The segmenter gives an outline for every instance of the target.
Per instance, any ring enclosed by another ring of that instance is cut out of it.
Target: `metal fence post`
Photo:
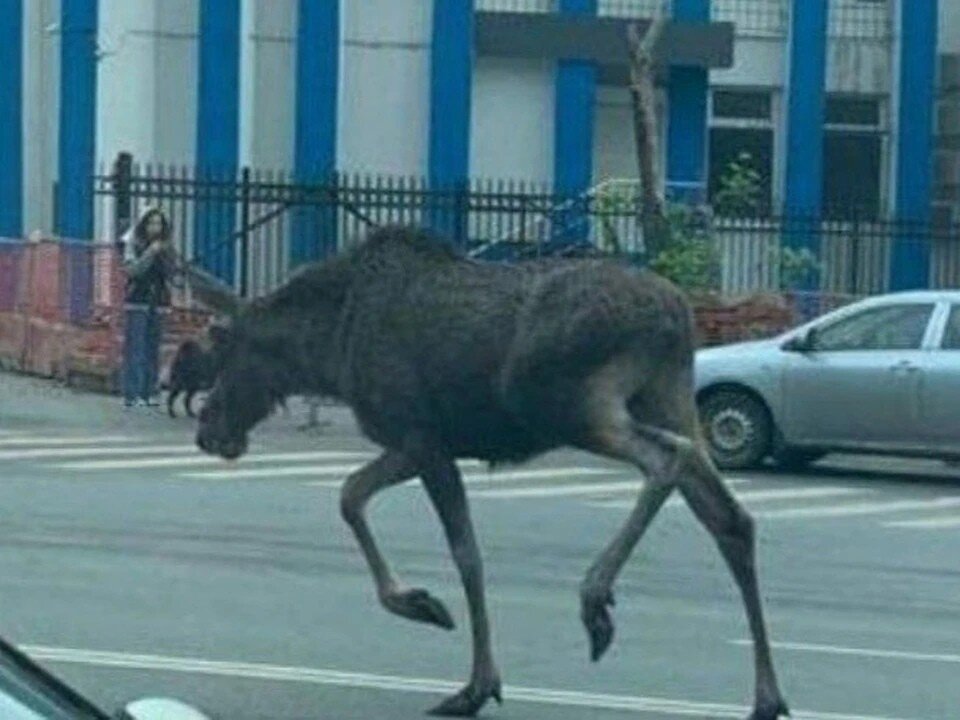
[[[119,243],[121,238],[130,226],[132,219],[132,204],[131,191],[133,158],[129,152],[119,152],[114,163],[112,178],[112,188],[114,195],[114,208],[113,227],[116,234],[114,241]]]
[[[240,239],[241,243],[240,252],[240,296],[245,298],[248,293],[250,235],[251,231],[250,222],[250,198],[251,194],[250,167],[243,167],[241,178],[241,234]]]
[[[470,204],[469,191],[466,182],[459,182],[456,187],[455,191],[454,226],[454,240],[455,246],[461,250],[466,250],[469,235],[468,224],[469,202]]]
[[[851,246],[849,284],[848,293],[854,294],[858,293],[859,277],[860,235],[861,232],[859,219],[859,215],[855,213],[851,223]]]

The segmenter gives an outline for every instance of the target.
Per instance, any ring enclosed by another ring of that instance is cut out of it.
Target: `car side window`
[[[897,350],[920,349],[934,306],[933,304],[899,304],[868,309],[838,321],[818,330],[815,345],[816,351]]]
[[[941,345],[942,349],[949,350],[960,350],[960,305],[952,305],[951,309],[944,333]]]

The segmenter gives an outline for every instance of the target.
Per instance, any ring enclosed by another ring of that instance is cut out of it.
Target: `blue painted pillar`
[[[340,0],[299,0],[297,43],[294,174],[297,184],[317,184],[334,183],[337,160],[339,49],[340,39]],[[328,207],[299,209],[295,214],[290,247],[290,261],[292,266],[327,256],[337,250],[336,223],[336,207],[332,204]]]
[[[561,59],[558,64],[556,75],[554,127],[554,190],[563,209],[561,216],[554,219],[552,241],[562,243],[582,242],[586,237],[589,229],[587,217],[577,201],[591,187],[593,179],[593,158],[597,73],[595,62],[576,59]],[[557,11],[569,15],[597,15],[597,0],[558,0]]]
[[[707,115],[708,70],[702,67],[682,66],[672,66],[669,73],[666,175],[666,189],[668,199],[679,202],[701,203],[706,201],[707,175],[708,120]],[[706,24],[710,22],[710,0],[673,0],[673,17],[676,22],[696,24]]]
[[[428,214],[427,223],[461,247],[466,244],[467,214],[464,202],[468,188],[472,81],[474,54],[474,0],[433,0],[433,33],[431,49],[428,179],[430,187],[443,193],[441,201]]]
[[[823,155],[825,108],[826,54],[828,10],[828,0],[792,0],[788,48],[789,58],[786,98],[786,136],[784,204],[787,214],[819,218],[822,209]],[[810,245],[813,236],[802,233],[794,244],[819,249]]]
[[[23,0],[0,0],[0,106],[4,107],[0,115],[0,155],[3,159],[4,169],[0,176],[0,236],[10,238],[21,237],[23,233],[22,221],[23,213],[23,119],[22,88],[23,16]]]
[[[938,0],[901,0],[899,21],[900,31],[898,86],[899,91],[896,138],[895,215],[897,221],[903,224],[894,247],[891,262],[891,291],[928,287],[930,258],[929,229],[931,207],[936,61],[938,34]]]
[[[58,184],[56,230],[61,237],[89,240],[93,234],[93,204],[92,191],[95,157],[95,135],[97,88],[97,54],[98,0],[61,0],[61,65],[58,162]]]
[[[240,0],[199,0],[199,36],[198,101],[196,136],[196,162],[198,179],[204,182],[231,182],[237,179],[239,135],[240,20],[241,16]],[[208,200],[197,203],[195,214],[195,254],[202,266],[226,281],[233,283],[236,251],[232,236],[235,231],[235,205],[228,200]]]
[[[93,236],[93,177],[94,173],[97,90],[97,57],[98,0],[61,0],[61,64],[58,163],[55,228],[59,237],[90,242]],[[81,321],[91,309],[93,282],[93,264],[85,247],[67,243],[64,248],[69,280],[64,306],[70,320]]]
[[[784,218],[781,241],[787,248],[810,251],[817,258],[820,254],[820,234],[822,207],[823,168],[828,0],[792,0],[788,42],[788,68],[786,93],[785,135]],[[819,288],[819,278],[816,273],[810,273],[788,290],[805,291],[800,297],[799,311],[802,317],[812,314],[815,297],[808,293]]]

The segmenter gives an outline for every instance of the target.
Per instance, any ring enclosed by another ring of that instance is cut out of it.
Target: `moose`
[[[466,595],[473,640],[473,664],[468,684],[429,712],[434,716],[474,716],[491,698],[503,702],[485,600],[483,568],[457,459],[477,459],[493,464],[519,463],[555,448],[571,447],[630,464],[645,477],[641,492],[625,523],[588,569],[580,587],[581,620],[587,632],[592,660],[598,661],[613,641],[613,583],[652,520],[675,489],[714,539],[742,595],[754,647],[756,699],[750,720],[775,720],[790,713],[779,688],[766,631],[755,565],[754,522],[721,479],[704,446],[693,394],[694,335],[691,310],[679,289],[655,274],[606,259],[544,259],[508,264],[467,259],[427,231],[398,226],[377,229],[351,250],[303,268],[273,293],[243,304],[228,293],[210,287],[206,301],[232,313],[231,323],[212,332],[220,360],[217,379],[199,418],[196,442],[203,451],[233,460],[246,452],[248,433],[288,395],[309,394],[336,398],[350,406],[363,433],[383,449],[379,457],[347,477],[339,498],[342,515],[357,539],[384,609],[402,617],[451,630],[455,622],[446,607],[425,589],[404,587],[381,552],[364,512],[370,498],[384,489],[419,478],[441,522]]]

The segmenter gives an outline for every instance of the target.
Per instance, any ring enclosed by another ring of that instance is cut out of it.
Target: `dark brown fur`
[[[457,257],[432,238],[403,228],[380,230],[353,253],[307,269],[281,289],[250,307],[220,339],[228,360],[220,384],[248,410],[219,431],[237,441],[282,398],[294,393],[316,393],[338,398],[352,407],[365,433],[382,447],[403,448],[414,434],[438,443],[451,457],[474,457],[493,462],[518,462],[563,444],[580,444],[583,427],[580,386],[597,366],[634,347],[663,355],[673,364],[691,365],[693,350],[689,309],[678,291],[657,276],[602,260],[551,260],[512,265],[477,262]]]
[[[594,660],[603,655],[613,638],[613,582],[655,514],[674,490],[679,489],[700,521],[713,535],[741,590],[754,639],[758,695],[752,720],[775,720],[786,712],[772,665],[755,573],[753,523],[723,483],[702,445],[693,394],[693,334],[690,308],[677,288],[653,274],[597,259],[551,259],[508,265],[462,259],[429,235],[402,227],[379,230],[354,251],[302,271],[279,290],[243,310],[230,329],[213,333],[222,362],[216,384],[201,415],[197,443],[205,450],[231,459],[245,453],[248,432],[290,394],[325,395],[348,403],[366,436],[384,448],[384,454],[348,477],[341,494],[341,510],[367,560],[383,607],[402,617],[450,629],[454,620],[443,604],[424,590],[403,588],[382,555],[364,514],[367,501],[382,489],[419,477],[440,518],[464,586],[473,633],[474,661],[469,684],[432,711],[441,715],[469,716],[501,694],[485,604],[482,563],[456,458],[478,458],[492,463],[519,462],[560,446],[572,446],[634,464],[647,478],[633,513],[586,574],[581,590],[581,618],[587,630]]]

